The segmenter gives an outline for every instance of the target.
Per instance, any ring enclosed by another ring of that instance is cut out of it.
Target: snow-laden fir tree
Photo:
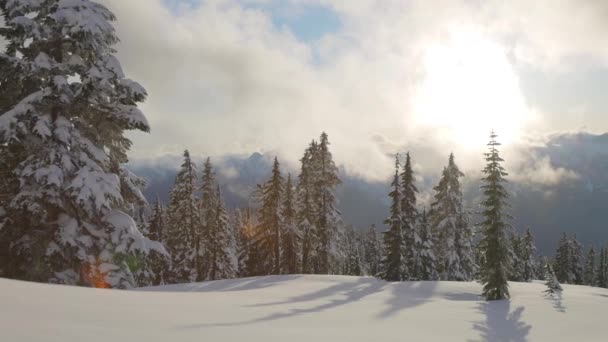
[[[559,282],[570,284],[574,283],[574,274],[571,272],[573,268],[572,261],[573,260],[572,255],[571,245],[568,236],[564,232],[560,240],[559,240],[555,258],[554,261],[554,266],[556,275]]]
[[[564,233],[560,239],[558,248],[556,253],[555,264],[557,278],[560,282],[568,284],[582,284],[584,275],[584,258],[582,244],[576,239],[576,235],[570,238]]]
[[[563,290],[556,276],[552,266],[551,263],[547,262],[545,264],[545,274],[544,276],[545,280],[545,284],[548,288],[544,291],[547,295],[551,296],[562,291]]]
[[[435,192],[429,215],[431,230],[436,240],[435,247],[438,269],[441,279],[466,281],[472,279],[477,264],[472,246],[472,228],[469,223],[468,216],[464,209],[460,178],[464,176],[455,162],[454,153],[449,156],[448,165],[443,169],[440,181],[434,188]]]
[[[417,228],[418,234],[417,233],[418,238],[415,242],[415,247],[418,252],[415,262],[414,275],[415,279],[420,280],[438,280],[438,275],[436,265],[435,250],[433,244],[433,237],[429,225],[426,210],[424,210],[421,217]]]
[[[416,261],[419,257],[419,250],[416,249],[415,241],[419,239],[416,230],[418,215],[416,204],[416,198],[418,191],[415,185],[415,180],[410,155],[408,151],[401,175],[401,207],[402,255],[402,271],[401,276],[403,280],[415,279],[415,265]]]
[[[165,209],[159,199],[158,196],[153,206],[148,228],[148,238],[154,241],[157,241],[164,245],[166,236],[166,232],[165,231],[167,222],[166,221]],[[169,266],[169,261],[167,257],[161,255],[153,254],[147,259],[150,269],[154,276],[152,280],[152,285],[157,285],[164,284],[164,274]]]
[[[29,253],[18,252],[11,246],[13,241],[17,241],[23,235],[27,216],[26,210],[21,211],[9,208],[11,200],[15,197],[19,189],[19,177],[13,172],[17,167],[28,155],[25,146],[18,140],[9,141],[3,138],[0,142],[0,277],[21,278],[28,278],[26,274],[30,268],[21,266],[28,264],[27,258]],[[0,37],[9,42],[6,53],[0,55],[0,115],[15,107],[23,98],[37,90],[37,80],[27,81],[27,78],[22,76],[22,71],[19,66],[10,56],[20,46],[10,45],[19,41],[18,36],[20,34],[17,30],[8,28],[0,28]],[[6,1],[0,1],[1,21],[8,17]],[[40,280],[44,281],[45,275],[41,275]]]
[[[231,235],[233,230],[230,226],[230,221],[222,199],[219,184],[216,189],[216,197],[213,223],[207,223],[206,229],[204,247],[205,245],[204,264],[203,269],[205,273],[201,278],[205,280],[214,280],[232,278],[234,277],[234,270],[230,247],[232,246]]]
[[[316,226],[316,209],[314,203],[315,193],[314,189],[313,164],[313,155],[316,155],[317,143],[313,140],[305,152],[301,160],[301,169],[298,184],[296,188],[296,215],[297,229],[302,237],[301,250],[301,269],[302,273],[313,273],[313,262],[315,259],[314,247],[316,244],[315,236]]]
[[[572,253],[571,254],[573,259],[572,262],[572,273],[574,276],[574,284],[581,285],[584,283],[584,275],[585,261],[584,250],[582,245],[577,239],[575,234],[570,241]]]
[[[604,288],[608,288],[608,248],[600,248],[600,256],[596,272],[597,276],[596,282],[596,286]]]
[[[239,210],[236,214],[238,218],[238,232],[236,244],[237,268],[237,276],[240,277],[263,275],[259,267],[259,255],[255,239],[256,222],[251,208],[246,208],[243,210]]]
[[[0,53],[0,64],[3,90],[14,87],[2,95],[0,106],[0,146],[11,153],[11,161],[2,167],[18,180],[8,199],[3,200],[5,216],[12,219],[3,226],[10,231],[9,258],[14,265],[14,276],[24,279],[108,287],[134,287],[135,260],[148,252],[150,247],[163,251],[162,246],[143,237],[132,218],[126,212],[134,200],[143,206],[145,199],[132,184],[131,174],[124,168],[131,143],[124,135],[125,130],[149,131],[148,122],[136,104],[145,100],[146,92],[142,86],[126,78],[116,57],[113,46],[118,42],[112,23],[116,18],[106,7],[92,1],[64,1],[56,0],[38,1],[13,0],[0,2],[6,25],[0,32],[7,42],[6,52]]]
[[[537,261],[536,260],[536,248],[533,235],[528,227],[524,236],[520,240],[519,249],[519,253],[518,258],[520,262],[520,277],[521,281],[529,282],[536,278]]]
[[[596,286],[596,255],[595,250],[592,245],[587,252],[585,268],[584,275],[584,285],[592,286]]]
[[[236,262],[235,269],[235,276],[238,278],[242,277],[246,277],[246,272],[245,268],[246,262],[246,253],[242,253],[246,248],[247,239],[243,231],[243,211],[238,208],[234,210],[232,226],[234,230],[234,241]]]
[[[511,259],[512,252],[509,239],[511,227],[509,223],[510,216],[506,212],[508,205],[507,200],[509,196],[504,186],[507,173],[501,164],[503,160],[500,156],[497,147],[501,145],[495,140],[497,136],[493,131],[490,136],[489,151],[485,154],[486,166],[482,171],[484,175],[481,188],[484,196],[481,205],[482,209],[481,214],[483,219],[480,225],[481,240],[478,245],[483,255],[483,262],[480,266],[480,280],[483,284],[483,295],[486,300],[501,300],[509,297],[507,278],[511,271]]]
[[[389,227],[383,234],[383,245],[384,254],[381,261],[381,271],[379,274],[379,278],[389,281],[397,281],[401,280],[403,259],[402,260],[403,242],[401,200],[401,188],[399,172],[400,170],[399,157],[397,154],[395,162],[395,174],[391,184],[392,190],[389,195],[391,201],[390,212],[390,216],[383,222]]]
[[[521,281],[522,267],[520,259],[520,253],[521,255],[520,246],[520,236],[515,231],[511,233],[510,241],[513,254],[512,253],[511,260],[511,272],[508,279],[511,281],[515,281],[519,282]]]
[[[275,156],[270,179],[263,184],[258,186],[258,199],[259,203],[258,218],[259,223],[256,234],[256,242],[259,248],[260,256],[260,261],[263,263],[262,268],[265,274],[280,274],[281,264],[281,238],[282,210],[281,204],[284,191],[284,179],[280,171],[278,159]]]
[[[198,206],[198,199],[196,195],[197,177],[195,165],[191,159],[189,152],[186,150],[184,153],[184,160],[182,164],[170,193],[170,198],[167,210],[169,221],[166,243],[171,255],[171,265],[164,280],[168,283],[182,283],[195,281],[197,278],[197,272],[194,264],[195,250],[193,242],[193,237],[197,230],[200,223],[200,214]]]
[[[213,243],[214,235],[218,231],[217,222],[218,196],[217,185],[213,168],[210,158],[207,158],[204,164],[201,179],[202,183],[201,188],[201,197],[198,206],[200,213],[200,223],[197,228],[193,237],[193,245],[195,254],[194,263],[198,276],[197,281],[201,281],[206,280],[211,273],[211,269],[214,258],[213,253],[207,245]]]
[[[291,174],[288,174],[284,189],[284,193],[281,205],[281,246],[281,274],[294,274],[298,272],[299,247],[300,239],[299,233],[297,229],[296,219],[294,185],[293,184]]]
[[[382,247],[381,242],[378,236],[376,227],[373,223],[366,233],[363,239],[363,245],[364,253],[363,251],[364,267],[364,274],[371,276],[378,276],[380,268],[380,263],[382,259]]]
[[[340,273],[344,275],[357,276],[362,276],[362,259],[359,246],[360,240],[357,233],[352,226],[348,226],[345,231],[344,248],[344,254],[343,265],[342,269]]]
[[[329,142],[327,133],[323,132],[320,137],[318,148],[313,155],[313,181],[315,185],[315,197],[317,217],[315,228],[315,259],[314,266],[316,274],[329,274],[332,268],[332,262],[338,258],[337,252],[338,238],[344,234],[344,226],[342,222],[341,215],[336,206],[335,188],[341,183],[338,173],[338,169],[335,164],[331,153],[329,150]]]
[[[455,246],[460,264],[461,275],[460,280],[468,281],[472,279],[477,271],[477,263],[475,254],[475,250],[473,246],[473,226],[470,222],[471,213],[465,210],[461,201],[460,213],[458,216],[457,226],[458,228],[455,235]]]

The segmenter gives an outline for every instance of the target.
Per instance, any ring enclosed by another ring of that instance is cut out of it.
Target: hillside
[[[366,277],[324,276],[294,276],[261,277],[149,288],[127,291],[95,289],[31,283],[0,279],[0,332],[3,341],[276,341],[577,341],[605,341],[608,335],[605,323],[608,304],[608,290],[581,286],[565,286],[562,300],[548,299],[543,296],[544,284],[511,283],[512,301],[488,302],[479,299],[480,285],[475,283],[443,282],[416,282],[390,283]]]

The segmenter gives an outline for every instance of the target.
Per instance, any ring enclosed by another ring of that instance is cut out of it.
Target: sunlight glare
[[[507,57],[505,49],[496,43],[486,39],[482,35],[470,30],[460,30],[453,33],[447,43],[429,47],[425,55],[425,77],[416,95],[414,109],[417,123],[429,127],[438,129],[438,133],[446,133],[442,138],[454,142],[467,149],[484,148],[487,141],[490,130],[494,129],[499,134],[501,143],[512,143],[520,138],[524,127],[531,119],[532,115],[526,105],[518,83],[518,79],[512,66]]]

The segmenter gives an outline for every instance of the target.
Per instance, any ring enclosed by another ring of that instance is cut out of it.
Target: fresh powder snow
[[[511,300],[487,302],[480,298],[481,285],[473,282],[406,282],[390,283],[370,277],[303,275],[257,277],[126,290],[112,290],[32,283],[0,279],[0,329],[3,341],[225,341],[416,341],[606,341],[605,313],[608,306],[608,290],[584,286],[564,285],[560,296],[548,297],[544,294],[545,286],[541,283],[510,283]]]

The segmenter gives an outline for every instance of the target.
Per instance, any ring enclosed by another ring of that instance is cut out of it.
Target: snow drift
[[[0,334],[3,341],[239,341],[553,341],[606,341],[608,334],[605,317],[608,306],[608,290],[582,286],[565,286],[562,298],[548,298],[543,295],[544,285],[537,283],[510,283],[511,301],[486,302],[479,298],[481,286],[475,283],[453,282],[412,282],[390,283],[367,277],[293,275],[289,276],[271,276],[146,288],[130,291],[95,289],[31,283],[0,279]]]

